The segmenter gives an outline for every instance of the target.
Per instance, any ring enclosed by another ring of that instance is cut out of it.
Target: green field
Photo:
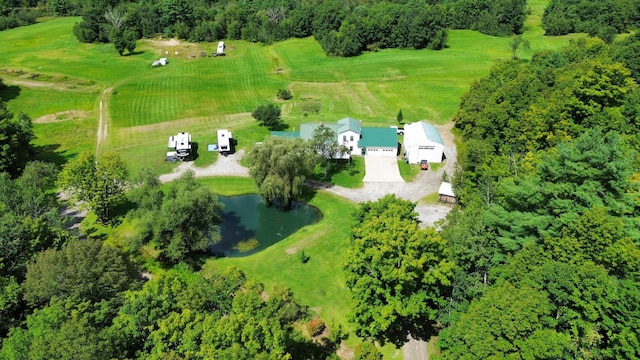
[[[349,116],[362,120],[365,125],[395,126],[398,110],[402,109],[405,123],[424,119],[439,125],[452,120],[461,97],[473,81],[486,75],[493,63],[511,58],[510,39],[487,36],[471,31],[449,31],[448,48],[441,51],[388,49],[352,58],[327,57],[313,38],[288,40],[268,46],[240,41],[227,41],[227,57],[199,57],[200,51],[213,52],[216,43],[174,45],[157,41],[139,41],[136,55],[119,57],[111,44],[80,44],[73,35],[72,27],[80,18],[49,19],[34,25],[0,32],[0,43],[6,44],[0,54],[0,77],[9,87],[0,94],[13,112],[25,112],[35,120],[36,144],[55,152],[63,159],[69,159],[82,150],[95,150],[102,93],[108,89],[103,98],[108,104],[108,135],[100,151],[118,151],[133,171],[148,165],[158,174],[168,172],[176,165],[164,163],[167,137],[181,131],[189,131],[203,152],[215,139],[216,129],[229,128],[243,149],[268,135],[267,129],[258,127],[250,112],[265,101],[282,103],[284,121],[294,130],[303,122],[331,122]],[[252,256],[208,261],[204,270],[211,271],[223,266],[237,266],[269,287],[281,283],[292,289],[300,301],[327,321],[339,321],[344,325],[350,302],[341,275],[342,253],[346,245],[351,212],[355,205],[325,193],[318,193],[310,203],[323,211],[324,219],[317,224],[306,227],[280,243]],[[526,60],[537,50],[560,48],[574,36],[546,38],[538,24],[547,0],[529,1],[532,14],[527,21],[525,36],[531,48],[517,54]],[[229,195],[256,191],[250,179],[218,178],[200,180],[218,193]],[[294,99],[285,102],[276,100],[276,91],[282,88],[291,89]],[[150,67],[152,60],[167,56],[170,62],[166,67]],[[216,160],[214,154],[204,154],[196,162],[202,166]],[[360,182],[348,176],[337,181],[356,187]],[[402,357],[395,349],[385,348],[387,358]],[[311,259],[304,265],[298,258],[302,249]],[[403,169],[403,176],[411,178],[417,170]],[[122,228],[112,233],[123,235],[132,230]]]
[[[327,57],[313,38],[293,39],[267,46],[240,41],[227,41],[227,57],[199,57],[202,51],[210,54],[215,47],[214,43],[192,44],[140,40],[134,56],[118,56],[111,44],[84,44],[77,42],[70,29],[81,18],[59,18],[43,21],[32,26],[0,32],[0,42],[13,45],[4,48],[0,56],[0,77],[12,87],[4,95],[11,111],[27,113],[36,121],[35,128],[39,145],[52,145],[65,158],[95,147],[101,92],[109,88],[115,90],[105,95],[109,110],[108,135],[102,151],[117,150],[134,170],[147,165],[159,173],[170,171],[172,165],[163,163],[167,137],[181,131],[189,131],[202,150],[215,141],[215,131],[220,128],[229,128],[239,141],[239,148],[245,148],[267,136],[267,130],[258,127],[249,113],[261,103],[276,102],[277,89],[290,88],[294,99],[282,103],[283,119],[294,130],[301,122],[332,121],[348,116],[360,119],[367,125],[394,125],[396,113],[402,108],[405,123],[424,119],[439,124],[452,120],[460,98],[473,81],[485,75],[492,64],[510,57],[509,39],[487,36],[471,31],[449,31],[448,48],[441,51],[388,49],[352,58]],[[538,21],[546,1],[531,1],[532,16],[528,19],[526,36],[532,48],[518,54],[525,59],[536,50],[561,47],[569,37],[544,38]],[[170,62],[166,67],[151,68],[152,60],[166,56]],[[214,161],[215,157],[205,156],[198,164]],[[55,121],[44,121],[44,116],[54,117]]]

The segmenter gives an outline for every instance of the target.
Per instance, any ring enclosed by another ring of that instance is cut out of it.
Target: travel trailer
[[[217,130],[218,147],[218,151],[223,155],[227,155],[233,153],[234,143],[232,137],[232,133],[226,129]]]
[[[183,159],[187,158],[191,153],[192,148],[191,135],[186,132],[182,132],[174,136],[169,137],[168,147],[175,151],[176,156]]]

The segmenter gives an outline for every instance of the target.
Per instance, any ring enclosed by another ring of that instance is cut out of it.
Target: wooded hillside
[[[489,76],[475,83],[462,100],[455,124],[465,140],[459,154],[461,168],[454,180],[462,203],[450,215],[442,235],[447,240],[458,268],[449,305],[441,311],[444,328],[439,341],[446,359],[474,359],[495,357],[573,359],[579,358],[634,359],[639,357],[640,281],[639,183],[638,91],[637,80],[625,65],[636,62],[629,55],[640,39],[634,36],[610,47],[596,37],[575,41],[561,51],[537,53],[530,62],[507,62],[496,65]]]

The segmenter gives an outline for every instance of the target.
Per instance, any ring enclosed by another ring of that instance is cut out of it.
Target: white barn
[[[404,136],[404,141],[405,157],[408,163],[413,164],[421,163],[421,160],[426,160],[430,163],[441,163],[444,157],[444,143],[438,131],[434,126],[423,121],[419,121],[411,124],[405,125]]]

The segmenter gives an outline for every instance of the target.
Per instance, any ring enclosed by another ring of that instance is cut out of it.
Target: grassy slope
[[[227,56],[216,58],[188,57],[204,51],[210,53],[216,44],[171,47],[141,40],[135,56],[118,56],[110,44],[80,44],[70,30],[78,18],[52,19],[32,26],[0,32],[0,42],[15,45],[3,48],[0,61],[5,68],[66,77],[94,83],[83,92],[81,86],[65,91],[23,88],[18,96],[9,101],[10,110],[27,112],[33,118],[65,110],[86,110],[91,114],[86,121],[77,121],[80,137],[67,133],[73,125],[35,125],[40,144],[58,144],[71,155],[83,149],[91,149],[94,143],[100,90],[112,86],[118,93],[110,96],[109,108],[111,119],[106,149],[119,151],[134,169],[148,165],[159,173],[169,171],[173,165],[164,164],[163,159],[167,137],[180,131],[189,130],[202,149],[214,142],[216,128],[230,128],[239,140],[241,149],[267,135],[266,129],[258,128],[249,113],[260,103],[275,101],[276,89],[289,87],[295,98],[283,104],[283,117],[292,129],[307,121],[332,121],[347,116],[358,118],[368,125],[386,125],[395,123],[395,115],[402,108],[406,122],[424,119],[438,123],[446,122],[454,115],[460,97],[474,80],[484,76],[493,62],[510,57],[508,39],[487,36],[470,31],[450,31],[447,49],[441,51],[389,49],[352,58],[327,57],[314,39],[293,39],[269,46],[237,41],[228,42]],[[526,58],[539,49],[560,47],[567,38],[543,38],[536,19],[528,21],[530,31],[526,34],[532,49],[519,55]],[[170,65],[160,68],[150,68],[150,62],[161,56],[169,56]],[[530,5],[535,15],[541,14],[546,1],[536,0]],[[281,71],[274,73],[273,58],[278,58]],[[309,105],[318,111],[309,111]]]
[[[137,56],[118,57],[109,44],[78,44],[71,33],[71,28],[78,18],[54,19],[33,26],[0,32],[0,43],[11,44],[0,53],[1,67],[62,76],[96,83],[85,91],[58,91],[24,88],[8,104],[12,111],[24,111],[33,117],[72,109],[90,111],[94,116],[86,119],[34,126],[42,144],[60,144],[60,150],[72,155],[81,149],[94,149],[99,89],[114,87],[118,93],[110,97],[111,120],[107,148],[119,151],[134,169],[144,165],[152,166],[158,173],[168,171],[172,165],[164,165],[162,155],[166,148],[166,137],[179,131],[190,130],[202,149],[215,140],[215,130],[222,127],[231,129],[243,148],[265,137],[268,131],[257,127],[248,113],[260,102],[273,101],[277,89],[287,87],[293,91],[294,99],[283,104],[283,117],[293,128],[305,121],[332,121],[347,116],[358,118],[371,125],[394,124],[397,111],[402,108],[406,122],[424,119],[439,123],[450,120],[458,106],[460,95],[467,90],[472,81],[485,75],[493,62],[510,57],[509,39],[492,37],[469,31],[450,31],[449,48],[439,52],[389,49],[348,59],[326,57],[313,39],[293,39],[266,47],[246,42],[229,42],[228,56],[221,58],[189,58],[171,55],[168,67],[153,69],[148,64],[169,50],[140,41]],[[205,270],[212,271],[221,266],[237,266],[267,285],[284,284],[292,289],[301,302],[308,305],[326,320],[337,320],[343,323],[350,305],[340,272],[350,213],[354,205],[320,192],[311,203],[322,209],[325,218],[319,223],[305,228],[280,243],[249,257],[208,261]],[[546,38],[538,25],[546,0],[529,1],[533,16],[528,19],[526,36],[532,48],[518,55],[527,59],[537,50],[559,48],[571,37]],[[229,178],[202,180],[215,191],[226,195],[256,191],[248,179]],[[303,250],[311,258],[307,264],[300,263],[298,253],[288,255],[287,250]],[[282,71],[273,72],[273,57],[278,57]],[[318,113],[302,111],[310,104],[319,109]],[[387,357],[399,358],[397,351],[386,349]],[[202,49],[210,51],[211,44],[202,44]]]

